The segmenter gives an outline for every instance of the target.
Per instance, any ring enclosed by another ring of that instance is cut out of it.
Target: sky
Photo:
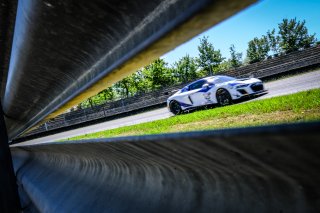
[[[277,29],[279,23],[281,23],[284,18],[291,19],[296,17],[298,21],[305,20],[308,33],[312,34],[316,33],[316,38],[320,41],[320,0],[262,0],[264,1],[259,1],[255,4],[227,19],[203,33],[183,44],[161,57],[170,64],[172,64],[187,54],[195,58],[198,54],[199,37],[208,36],[208,40],[212,43],[215,49],[220,49],[223,57],[230,58],[229,47],[234,44],[237,52],[243,52],[243,59],[245,58],[248,42],[255,37],[260,37],[266,34],[267,30]]]

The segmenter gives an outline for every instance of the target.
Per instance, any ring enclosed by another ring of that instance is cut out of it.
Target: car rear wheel
[[[220,106],[224,106],[232,104],[232,99],[230,94],[227,90],[223,89],[219,89],[216,94],[217,101]]]
[[[170,110],[173,114],[177,115],[182,113],[182,109],[180,105],[177,101],[171,101],[170,104]]]

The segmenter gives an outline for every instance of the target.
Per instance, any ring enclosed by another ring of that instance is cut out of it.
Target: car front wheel
[[[227,90],[223,89],[219,89],[216,94],[217,101],[220,106],[224,106],[232,104],[232,99],[230,94]]]
[[[173,114],[177,115],[182,113],[182,110],[180,104],[176,101],[171,101],[170,104],[170,110]]]

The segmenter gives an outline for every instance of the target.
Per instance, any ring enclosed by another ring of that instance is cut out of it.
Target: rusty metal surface
[[[320,147],[319,138],[320,123],[313,123],[262,127],[151,136],[93,140],[70,143],[56,143],[44,145],[25,146],[11,148],[13,156],[15,170],[20,186],[39,211],[46,212],[231,212],[320,212]]]
[[[126,76],[170,50],[251,4],[254,0],[237,1],[231,0],[224,1],[220,0],[154,0],[150,1],[142,0],[132,1],[100,0],[82,1],[57,0],[53,1],[29,0],[19,0],[13,41],[9,67],[3,75],[1,96],[9,135],[11,139],[28,129],[42,120],[57,115]]]

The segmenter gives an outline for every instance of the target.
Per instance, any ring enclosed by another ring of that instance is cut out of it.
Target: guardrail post
[[[45,127],[45,130],[48,131],[48,129],[47,122],[44,123]]]
[[[63,124],[64,126],[68,126],[67,119],[66,121],[66,117],[67,116],[63,115]]]
[[[105,108],[104,107],[102,108],[104,115],[104,117],[106,117]]]
[[[84,109],[85,118],[87,121],[87,116],[86,109]]]
[[[4,120],[1,102],[0,103],[0,182],[1,186],[0,191],[0,212],[4,213],[15,212],[20,212],[20,204],[15,174],[14,173],[11,154],[9,147],[7,132],[6,127]]]

